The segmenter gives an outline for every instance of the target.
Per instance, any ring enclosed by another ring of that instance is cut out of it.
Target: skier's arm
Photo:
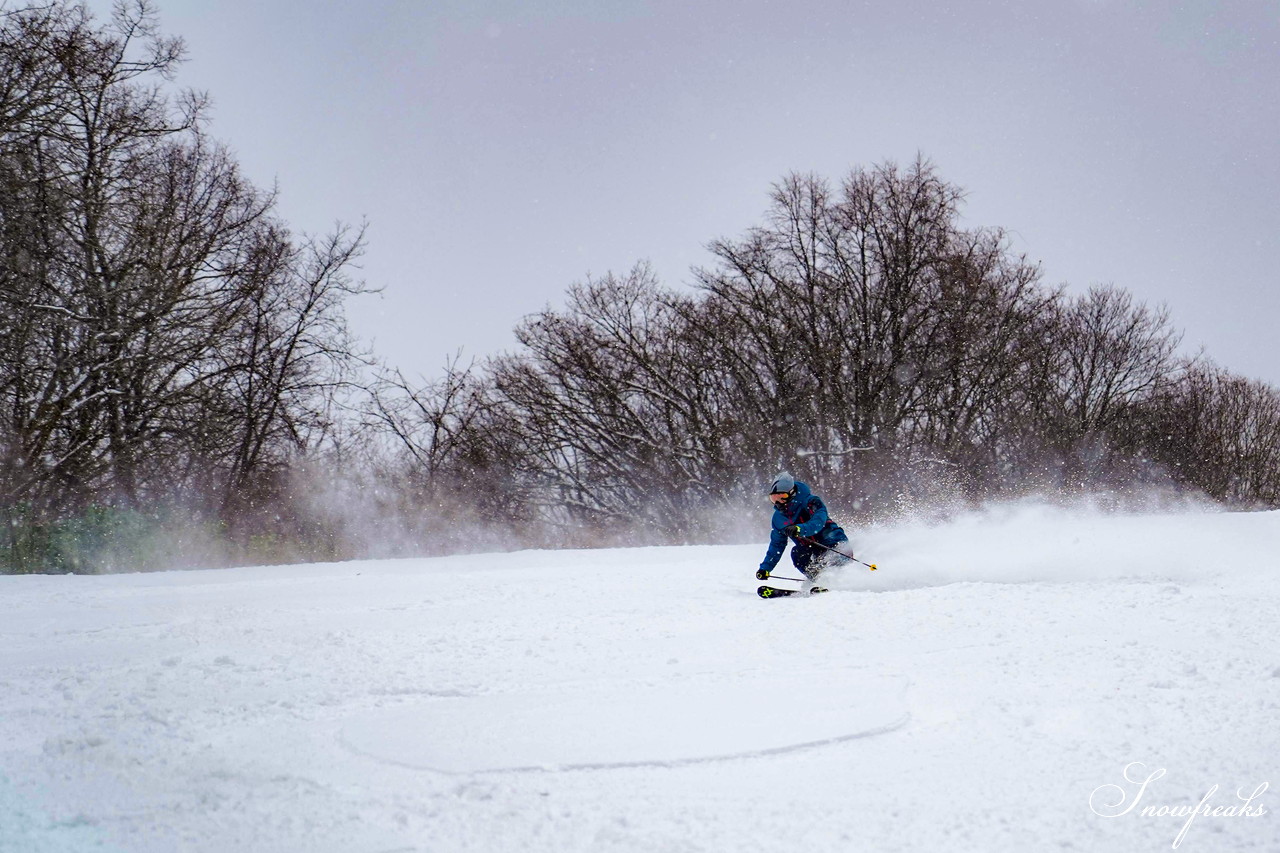
[[[808,506],[812,513],[810,519],[803,524],[799,525],[798,535],[802,537],[811,537],[817,535],[826,525],[829,519],[828,513],[821,499],[815,496],[810,499]]]
[[[771,529],[769,548],[763,561],[759,568],[767,572],[771,572],[778,563],[786,548],[787,539],[778,528]]]

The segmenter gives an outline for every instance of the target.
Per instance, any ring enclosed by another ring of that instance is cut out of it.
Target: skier
[[[849,558],[833,550],[842,542],[848,542],[848,537],[840,526],[829,518],[825,504],[820,497],[814,495],[807,484],[796,480],[788,473],[782,472],[775,477],[770,486],[770,498],[775,508],[773,515],[769,548],[757,573],[757,578],[763,580],[768,578],[786,549],[788,539],[796,541],[791,553],[791,560],[797,569],[812,581],[825,568],[847,562]]]

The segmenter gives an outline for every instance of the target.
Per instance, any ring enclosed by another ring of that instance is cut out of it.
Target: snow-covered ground
[[[826,596],[760,601],[753,592],[760,545],[551,552],[97,577],[0,577],[0,850],[6,851],[736,851],[1159,851],[1280,850],[1280,513],[1123,516],[1027,507],[965,517],[939,526],[905,524],[854,532],[858,553],[881,569],[843,568]],[[1195,818],[1169,815],[1204,802]]]

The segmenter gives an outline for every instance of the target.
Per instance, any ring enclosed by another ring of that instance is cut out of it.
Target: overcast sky
[[[522,316],[560,302],[568,284],[648,259],[667,284],[687,285],[711,238],[739,235],[762,218],[770,185],[792,170],[840,178],[853,166],[926,155],[945,179],[967,188],[966,223],[1010,228],[1017,249],[1042,264],[1046,280],[1078,290],[1111,281],[1150,303],[1166,302],[1188,342],[1233,370],[1280,385],[1278,241],[1280,215],[1280,3],[1275,0],[1014,0],[1010,2],[665,0],[365,0],[157,0],[165,30],[185,37],[191,57],[177,81],[213,95],[213,133],[231,145],[249,176],[264,185],[279,181],[282,217],[298,229],[325,231],[337,220],[370,222],[362,277],[385,292],[350,306],[353,325],[388,360],[411,374],[435,375],[453,350],[479,357],[513,346],[511,329]]]

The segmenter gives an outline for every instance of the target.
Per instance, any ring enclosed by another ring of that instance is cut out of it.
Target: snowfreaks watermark
[[[1126,785],[1106,784],[1094,789],[1089,798],[1089,806],[1096,815],[1107,818],[1120,817],[1134,812],[1145,798],[1148,803],[1136,813],[1141,817],[1186,819],[1171,846],[1177,850],[1197,817],[1218,818],[1256,818],[1269,813],[1258,800],[1269,788],[1269,782],[1263,781],[1250,791],[1247,786],[1236,791],[1236,800],[1227,799],[1227,804],[1218,804],[1214,799],[1220,788],[1216,783],[1207,790],[1196,805],[1181,805],[1153,804],[1147,795],[1150,784],[1167,774],[1164,768],[1148,772],[1144,764],[1133,762],[1124,767],[1123,776]]]

